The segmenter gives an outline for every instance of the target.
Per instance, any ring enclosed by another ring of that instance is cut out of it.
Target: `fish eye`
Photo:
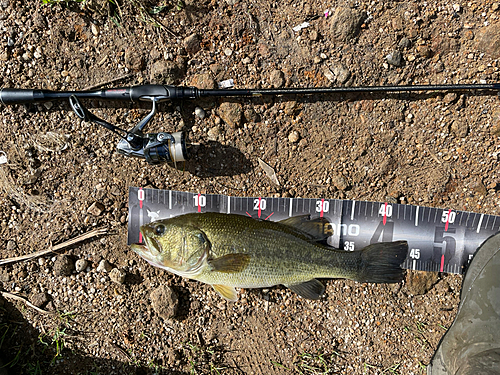
[[[155,233],[158,235],[162,235],[164,234],[166,229],[165,225],[161,224],[159,224],[155,226]]]

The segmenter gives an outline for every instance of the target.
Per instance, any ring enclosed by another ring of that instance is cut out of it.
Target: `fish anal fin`
[[[212,286],[216,292],[224,298],[230,301],[235,302],[238,300],[238,296],[237,292],[234,287],[227,286],[223,285],[213,284]]]
[[[324,294],[325,288],[321,282],[316,279],[312,279],[302,283],[284,285],[288,288],[300,296],[304,298],[314,300],[318,300]]]
[[[218,258],[212,259],[208,261],[214,271],[226,273],[234,273],[243,271],[247,267],[250,260],[250,255],[246,254],[238,253],[236,254],[228,254]]]
[[[309,235],[311,240],[318,241],[324,240],[328,237],[333,234],[333,230],[330,222],[327,218],[323,217],[316,218],[311,220],[309,215],[301,215],[292,217],[279,221],[280,224],[286,225]]]

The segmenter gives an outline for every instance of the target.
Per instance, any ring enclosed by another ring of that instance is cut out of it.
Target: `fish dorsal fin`
[[[218,258],[212,259],[208,261],[214,271],[226,273],[235,273],[240,272],[246,268],[250,260],[250,255],[239,253],[234,254],[228,254]]]
[[[297,294],[304,298],[314,300],[318,300],[323,294],[325,290],[324,286],[321,282],[316,279],[311,279],[311,280],[301,283],[296,284],[286,285],[285,286]]]
[[[333,231],[329,220],[325,217],[317,218],[311,220],[309,215],[301,215],[292,217],[279,221],[280,224],[286,225],[293,228],[298,230],[306,234],[310,237],[310,240],[319,241],[326,240],[328,236],[332,235]]]
[[[238,295],[234,287],[227,286],[223,285],[213,284],[212,286],[217,293],[224,298],[230,301],[235,302],[238,300]]]

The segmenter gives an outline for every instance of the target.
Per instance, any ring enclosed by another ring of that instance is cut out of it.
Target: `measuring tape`
[[[426,271],[434,271],[461,274],[477,248],[483,241],[500,230],[500,216],[482,214],[446,209],[389,203],[331,199],[240,197],[129,187],[128,245],[142,241],[140,226],[158,220],[195,212],[216,212],[245,215],[262,220],[280,221],[289,217],[308,214],[312,217],[324,217],[330,224],[331,234],[326,241],[330,246],[348,251],[359,250],[372,243],[406,240],[409,246],[409,252],[403,267],[407,269]]]

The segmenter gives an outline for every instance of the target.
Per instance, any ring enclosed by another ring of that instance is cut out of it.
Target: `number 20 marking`
[[[254,210],[259,210],[259,207],[261,211],[266,209],[266,200],[264,199],[254,199]],[[260,204],[260,207],[259,206]]]

